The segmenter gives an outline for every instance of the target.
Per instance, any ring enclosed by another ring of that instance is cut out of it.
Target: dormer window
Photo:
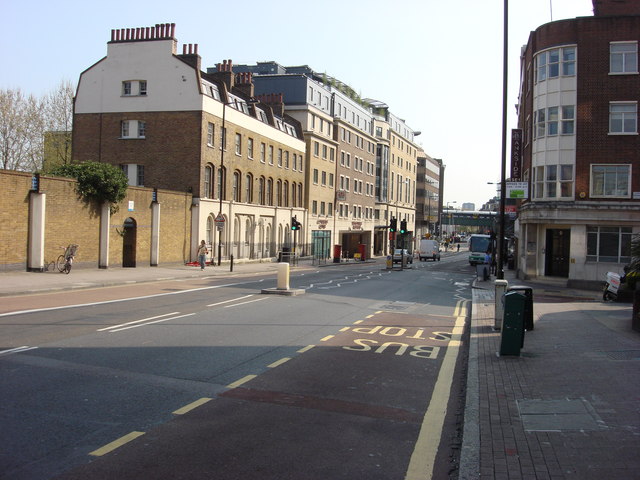
[[[147,96],[147,80],[131,80],[129,81],[122,81],[122,96]]]

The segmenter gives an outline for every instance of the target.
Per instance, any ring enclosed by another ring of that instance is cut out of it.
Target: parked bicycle
[[[56,265],[58,270],[62,273],[69,274],[71,270],[74,258],[75,258],[79,246],[76,244],[71,244],[66,247],[59,247],[65,250],[64,254],[60,255],[57,260]]]

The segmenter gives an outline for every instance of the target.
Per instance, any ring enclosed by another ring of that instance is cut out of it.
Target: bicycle
[[[62,273],[69,274],[71,270],[74,258],[76,256],[78,247],[80,247],[76,244],[71,244],[66,247],[59,247],[65,250],[65,253],[59,256],[56,262],[56,266],[58,270]]]

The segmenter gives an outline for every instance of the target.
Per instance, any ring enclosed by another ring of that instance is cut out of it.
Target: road
[[[410,269],[388,271],[380,264],[337,266],[292,272],[291,287],[305,289],[304,296],[262,295],[261,289],[275,286],[275,279],[267,277],[198,280],[126,287],[119,294],[113,288],[81,293],[83,306],[47,308],[0,316],[3,343],[0,354],[1,442],[0,471],[2,478],[245,478],[448,478],[451,470],[454,479],[463,373],[466,344],[462,340],[471,282],[475,275],[462,252],[437,262],[415,262]],[[78,303],[78,292],[56,295],[56,303]]]

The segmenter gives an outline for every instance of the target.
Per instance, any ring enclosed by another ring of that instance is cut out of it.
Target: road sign
[[[224,224],[225,220],[225,218],[222,214],[218,214],[215,218],[215,222],[218,223],[220,223],[219,222]]]

